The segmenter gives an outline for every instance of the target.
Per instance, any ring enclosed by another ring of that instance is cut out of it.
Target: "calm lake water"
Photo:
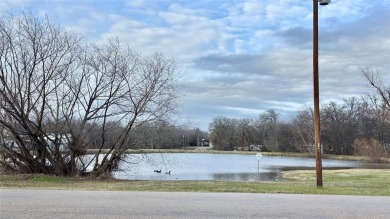
[[[315,158],[302,158],[278,156],[263,156],[258,158],[254,155],[228,154],[168,153],[154,154],[136,154],[128,155],[127,163],[123,162],[120,167],[123,171],[118,171],[114,173],[114,177],[118,179],[141,180],[214,180],[237,181],[276,181],[280,180],[280,171],[286,169],[315,169]],[[363,163],[355,161],[347,161],[323,159],[322,161],[324,169],[331,168],[353,168],[362,167]],[[161,171],[161,173],[155,172],[155,170]],[[170,171],[170,174],[165,174]]]

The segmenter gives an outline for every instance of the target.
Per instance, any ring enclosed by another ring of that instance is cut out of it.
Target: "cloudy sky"
[[[232,118],[254,118],[266,110],[275,109],[283,119],[287,119],[297,111],[313,105],[312,64],[312,0],[94,0],[0,0],[0,12],[19,9],[23,7],[29,8],[38,14],[47,15],[54,21],[63,26],[81,34],[91,41],[100,41],[110,37],[116,37],[136,50],[146,54],[161,52],[178,60],[182,74],[181,83],[182,96],[180,106],[183,116],[190,119],[192,125],[207,130],[212,119],[218,116],[224,116]],[[321,104],[331,100],[339,102],[348,97],[359,96],[370,91],[361,74],[360,69],[368,67],[379,71],[385,83],[390,84],[390,0],[334,0],[327,6],[319,6],[320,88]]]

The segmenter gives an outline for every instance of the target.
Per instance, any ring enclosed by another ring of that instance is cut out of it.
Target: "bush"
[[[262,147],[261,145],[261,152],[270,152],[270,151],[267,147],[263,145]]]
[[[357,155],[368,157],[369,159],[373,161],[378,162],[381,160],[381,157],[388,157],[388,153],[385,149],[385,147],[384,143],[377,141],[379,140],[373,139],[366,139],[362,138],[364,139],[355,139],[353,146],[354,153]]]

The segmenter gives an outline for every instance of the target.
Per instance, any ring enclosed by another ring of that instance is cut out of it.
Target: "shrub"
[[[360,139],[355,139],[353,146],[354,153],[357,155],[364,156],[368,158],[373,161],[378,162],[381,160],[381,157],[388,157],[388,153],[385,149],[385,144],[375,139],[369,139],[361,138],[363,139],[358,138]]]

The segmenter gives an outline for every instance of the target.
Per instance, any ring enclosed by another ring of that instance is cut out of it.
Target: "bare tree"
[[[238,122],[237,130],[236,135],[236,139],[237,145],[240,150],[245,150],[247,147],[247,150],[252,150],[251,145],[254,145],[255,143],[256,130],[255,129],[254,120],[252,119],[240,119]]]
[[[295,145],[295,134],[293,125],[290,123],[284,122],[282,122],[278,124],[279,128],[278,141],[279,145],[279,149],[282,151],[294,151],[296,150]]]
[[[368,68],[362,68],[361,70],[363,75],[371,87],[372,86],[375,90],[376,92],[380,97],[384,106],[388,110],[390,110],[390,85],[388,85],[384,84],[380,76],[379,72]]]
[[[352,145],[354,141],[358,134],[357,130],[359,119],[359,111],[361,103],[355,98],[353,98],[344,100],[343,106],[334,102],[330,102],[322,107],[322,137],[324,146],[329,153],[331,151],[337,154],[347,155],[352,153]]]
[[[42,19],[25,12],[22,17],[2,17],[0,21],[1,44],[0,49],[0,112],[2,165],[11,171],[65,175],[74,175],[85,171],[92,166],[92,176],[97,177],[109,174],[117,167],[127,149],[138,143],[140,139],[132,135],[135,129],[145,123],[166,119],[174,109],[177,96],[176,87],[176,64],[174,60],[166,58],[161,54],[154,54],[150,56],[143,56],[120,44],[118,40],[113,39],[101,44],[87,44],[74,34],[65,31],[51,24],[48,18]],[[85,159],[85,149],[93,146],[98,149],[91,159]],[[67,147],[62,151],[64,142]]]
[[[94,156],[92,173],[94,177],[108,174],[117,167],[118,162],[132,145],[139,143],[140,138],[132,137],[132,133],[136,127],[152,121],[158,121],[169,115],[174,109],[176,95],[175,76],[176,63],[171,59],[165,59],[161,53],[146,57],[134,53],[128,48],[123,48],[117,40],[111,40],[104,44],[91,46],[91,50],[83,57],[81,70],[78,78],[69,78],[67,85],[71,91],[64,104],[68,106],[64,114],[69,125],[71,121],[80,121],[77,126],[71,129],[74,144],[79,146],[86,147],[85,136],[89,131],[86,124],[100,124],[100,136],[96,136],[100,141],[99,150]],[[81,113],[74,113],[81,109]]]
[[[0,94],[1,98],[0,109],[0,124],[3,131],[2,152],[5,158],[10,158],[14,162],[1,161],[3,166],[12,171],[17,169],[23,172],[34,172],[62,174],[66,171],[67,156],[60,156],[58,134],[51,138],[45,124],[55,121],[58,125],[64,121],[55,109],[59,106],[54,104],[58,88],[63,81],[65,76],[74,72],[77,66],[77,56],[80,38],[51,24],[48,18],[38,18],[29,13],[25,13],[20,17],[16,17],[10,14],[0,17]],[[58,132],[66,132],[62,126],[56,126]],[[54,143],[54,147],[48,147],[48,139]],[[12,144],[16,147],[8,147]],[[45,165],[48,161],[51,165]]]
[[[300,151],[301,152],[307,152],[314,153],[314,147],[311,151],[310,149],[312,145],[314,146],[314,130],[313,123],[314,125],[313,116],[313,110],[312,108],[308,108],[301,111],[296,115],[292,121],[293,126],[295,134],[295,144],[296,150]]]
[[[367,94],[364,98],[364,111],[362,111],[362,116],[361,129],[364,134],[363,138],[375,140],[379,141],[382,144],[386,145],[389,150],[390,140],[390,84],[385,84],[379,72],[372,69],[366,68],[362,68],[361,70],[364,77],[370,86],[374,89],[375,93],[373,94]],[[368,144],[372,146],[376,144]]]
[[[269,150],[274,151],[278,151],[279,149],[279,145],[278,140],[279,130],[278,119],[279,115],[275,110],[271,109],[270,109],[260,115],[256,122],[260,133],[258,134],[262,135],[263,143],[264,147],[265,147]]]
[[[210,139],[213,145],[214,149],[219,150],[234,150],[236,145],[236,139],[235,139],[237,128],[238,123],[236,119],[232,119],[225,117],[220,116],[215,118],[212,123],[210,123],[209,127],[210,135]]]

